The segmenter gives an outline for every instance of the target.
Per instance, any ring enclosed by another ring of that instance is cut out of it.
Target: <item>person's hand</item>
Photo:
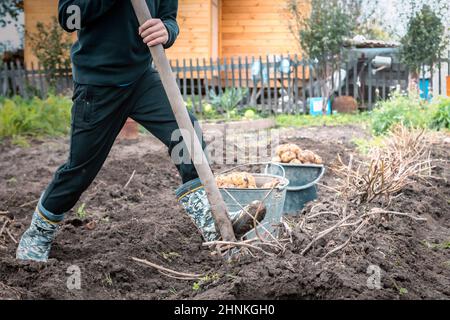
[[[168,42],[169,38],[168,32],[163,22],[159,19],[149,19],[143,24],[139,28],[139,33],[142,38],[144,43],[151,47],[161,44],[164,45]]]

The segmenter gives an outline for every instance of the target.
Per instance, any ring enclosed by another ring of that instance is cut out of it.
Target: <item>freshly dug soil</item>
[[[418,180],[393,202],[391,210],[411,213],[428,219],[423,223],[396,217],[386,225],[369,227],[365,233],[357,236],[347,248],[325,260],[320,260],[328,243],[320,242],[303,257],[295,241],[281,257],[245,258],[238,262],[226,264],[203,247],[200,235],[177,203],[173,191],[180,182],[176,169],[171,164],[164,147],[148,136],[141,136],[137,143],[117,142],[98,177],[66,219],[57,236],[48,263],[19,262],[14,259],[16,242],[28,226],[36,202],[57,167],[65,161],[68,141],[60,139],[35,142],[28,148],[21,148],[4,143],[0,148],[0,229],[6,219],[14,219],[6,226],[11,236],[4,231],[0,236],[0,299],[372,299],[450,299],[450,189],[449,144],[444,142],[434,147],[432,157],[443,160],[435,163],[434,178],[428,181]],[[358,127],[328,127],[318,134],[318,128],[285,131],[283,142],[291,142],[318,153],[328,165],[332,162],[338,153],[346,157],[355,150],[351,142],[352,136],[365,136],[364,131]],[[151,268],[135,263],[130,257],[142,258],[174,270],[193,273],[209,273],[209,280],[198,283],[170,278]],[[366,285],[369,277],[368,268],[373,265],[381,268],[381,289],[371,289]],[[81,289],[68,289],[67,282],[70,275],[67,271],[70,266],[78,266],[81,273]],[[332,200],[331,193],[322,187],[319,200],[325,203]],[[328,171],[322,183],[330,185],[335,177]],[[215,165],[216,171],[223,168]]]

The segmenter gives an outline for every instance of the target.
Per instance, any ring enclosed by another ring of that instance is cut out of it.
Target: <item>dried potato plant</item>
[[[300,252],[304,255],[314,247],[319,240],[326,239],[327,252],[323,255],[323,259],[345,248],[357,235],[370,226],[390,221],[393,216],[408,218],[418,222],[426,221],[426,219],[412,214],[393,211],[389,210],[390,204],[414,178],[424,179],[431,176],[432,162],[430,158],[430,147],[432,143],[433,136],[426,131],[410,129],[400,125],[392,130],[381,146],[373,147],[365,160],[356,160],[352,156],[346,165],[339,156],[338,163],[332,168],[337,177],[337,184],[329,189],[335,192],[336,198],[334,203],[321,203],[311,204],[305,215],[295,227],[296,232],[309,239],[306,245]]]
[[[395,196],[416,178],[422,178],[431,176],[432,162],[430,156],[430,148],[429,137],[425,130],[412,130],[400,125],[394,128],[386,138],[381,146],[373,147],[370,151],[366,160],[358,161],[351,157],[348,164],[344,164],[341,158],[338,156],[338,163],[333,169],[334,173],[338,176],[338,181],[336,189],[348,200],[358,204],[371,203],[375,200],[384,200],[387,206]]]

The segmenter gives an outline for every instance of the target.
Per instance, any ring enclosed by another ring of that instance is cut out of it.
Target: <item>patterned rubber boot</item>
[[[58,227],[58,223],[63,220],[64,215],[54,215],[43,208],[40,201],[33,215],[30,227],[25,232],[22,236],[17,249],[16,258],[20,260],[30,260],[40,262],[47,262],[52,243],[55,237]]]
[[[206,241],[214,241],[219,239],[220,235],[216,230],[208,199],[204,188],[199,179],[197,179],[186,183],[176,191],[177,198],[200,231]],[[266,211],[265,207],[259,202],[255,202],[245,208],[251,216],[250,216],[244,211],[229,213],[230,218],[232,223],[236,238],[240,239],[241,237],[254,228],[255,219],[259,222],[264,219]]]

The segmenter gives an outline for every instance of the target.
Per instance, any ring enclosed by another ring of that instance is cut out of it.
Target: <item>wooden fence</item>
[[[300,59],[296,54],[286,56],[243,57],[217,60],[209,59],[191,59],[171,61],[171,65],[184,99],[191,104],[195,112],[202,114],[205,104],[210,102],[211,91],[220,96],[232,88],[246,88],[244,97],[239,103],[240,108],[251,106],[268,113],[307,113],[308,98],[321,96],[320,86],[315,76],[315,63]],[[357,99],[362,109],[371,109],[378,100],[387,98],[393,89],[398,89],[407,90],[409,72],[405,66],[397,62],[392,63],[389,68],[376,69],[368,58],[353,59],[347,58],[335,62],[337,67],[327,81],[327,84],[335,96],[351,96]],[[19,95],[26,97],[35,96],[45,97],[49,91],[49,82],[46,74],[39,66],[26,69],[18,63],[11,63],[2,67],[0,74],[0,95],[6,96]],[[423,71],[422,77],[431,77],[429,89],[438,94],[445,93],[445,80],[450,74],[449,59],[442,59],[433,70]],[[70,94],[73,86],[71,68],[58,68],[54,82],[56,86],[53,90],[57,93]]]

